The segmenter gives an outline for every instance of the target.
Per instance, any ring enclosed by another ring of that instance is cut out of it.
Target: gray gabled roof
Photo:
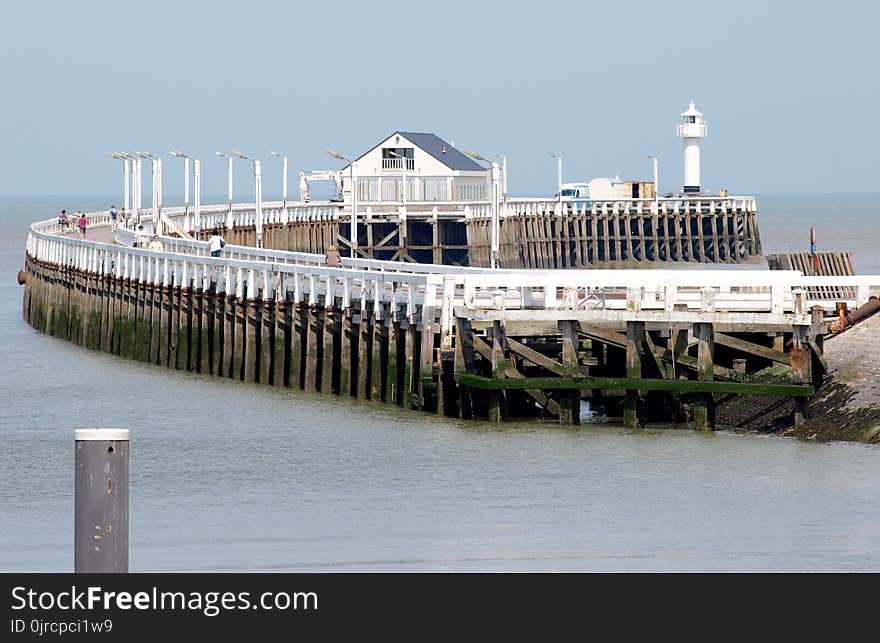
[[[426,152],[453,170],[462,171],[485,171],[486,169],[474,160],[453,147],[435,134],[429,133],[398,132]]]
[[[457,171],[487,171],[484,167],[436,135],[431,133],[421,133],[397,131],[382,139],[382,143],[397,134],[403,136],[424,151],[451,169]],[[358,156],[358,160],[368,153]]]

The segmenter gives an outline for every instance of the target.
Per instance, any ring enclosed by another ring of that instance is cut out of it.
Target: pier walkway
[[[94,213],[87,241],[74,233],[60,236],[54,221],[34,223],[27,244],[24,316],[36,328],[90,347],[157,364],[248,381],[382,401],[442,414],[497,419],[545,415],[578,424],[581,398],[634,426],[671,417],[694,420],[697,429],[714,426],[715,394],[775,395],[794,398],[795,421],[801,424],[809,414],[809,399],[828,367],[821,346],[836,302],[810,298],[830,287],[847,287],[853,309],[880,290],[880,277],[806,277],[798,271],[538,270],[492,269],[343,257],[339,266],[326,266],[325,255],[228,244],[220,258],[209,257],[206,242],[163,236],[164,253],[132,247],[133,231],[120,227],[116,235],[108,234],[106,213]],[[779,382],[752,381],[751,375],[772,364],[780,365],[788,374]],[[181,208],[162,211],[184,230],[194,226]],[[220,206],[208,207],[221,218],[230,214]]]

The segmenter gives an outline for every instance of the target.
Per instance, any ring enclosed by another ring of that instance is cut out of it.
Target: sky
[[[703,143],[703,187],[742,194],[779,193],[880,192],[878,172],[880,133],[880,2],[833,2],[641,2],[483,1],[266,2],[262,1],[30,2],[4,0],[0,30],[0,145],[0,194],[111,194],[122,190],[121,162],[106,158],[105,152],[141,149],[165,156],[165,195],[183,193],[183,162],[167,154],[174,147],[202,160],[202,193],[225,194],[226,166],[214,151],[239,150],[264,160],[264,192],[280,193],[280,162],[268,155],[273,150],[289,155],[291,186],[297,171],[342,167],[322,151],[327,147],[358,156],[395,130],[433,132],[462,148],[508,156],[510,192],[521,196],[555,193],[556,169],[551,153],[561,154],[566,182],[605,176],[651,180],[651,154],[659,156],[661,192],[682,188],[682,145],[673,128],[692,97],[710,127]],[[253,194],[251,165],[236,161],[236,192]]]

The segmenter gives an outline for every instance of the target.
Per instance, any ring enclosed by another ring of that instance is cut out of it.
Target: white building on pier
[[[396,131],[355,160],[355,176],[358,187],[358,200],[360,204],[381,202],[486,201],[489,197],[490,171],[435,134]],[[345,166],[341,171],[345,185],[345,200],[349,200],[349,167]]]

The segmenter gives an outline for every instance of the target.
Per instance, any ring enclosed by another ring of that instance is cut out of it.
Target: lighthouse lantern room
[[[702,113],[696,110],[694,101],[692,99],[687,110],[681,114],[683,121],[677,125],[677,135],[683,139],[684,155],[683,169],[684,173],[683,191],[687,194],[698,194],[701,190],[701,164],[700,139],[707,135],[707,126],[703,120]]]

